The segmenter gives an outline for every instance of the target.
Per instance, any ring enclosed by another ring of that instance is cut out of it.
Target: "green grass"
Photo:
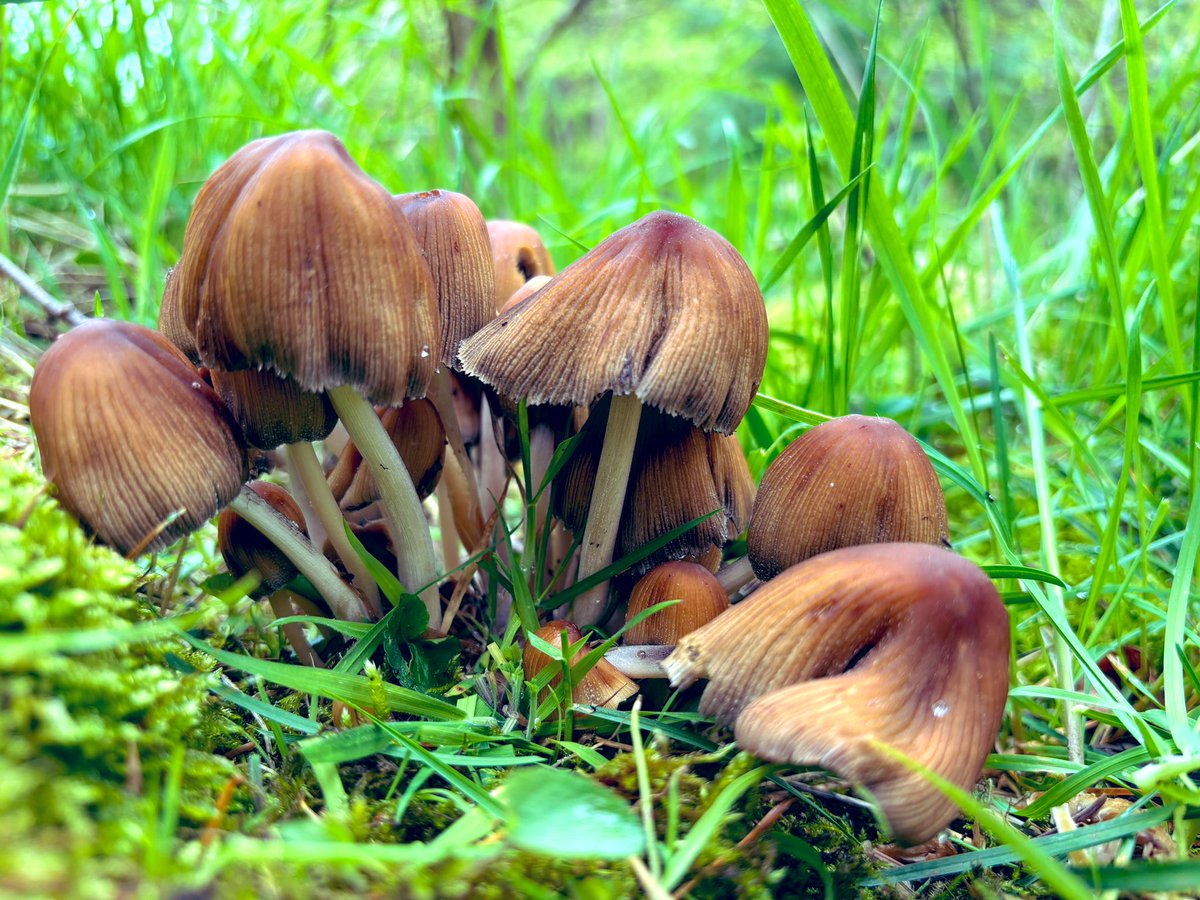
[[[799,796],[770,851],[734,847],[770,806],[764,798],[786,788],[713,743],[729,739],[686,712],[574,712],[532,729],[493,713],[479,698],[485,682],[527,696],[513,634],[498,635],[458,688],[434,698],[421,683],[387,684],[363,665],[374,652],[433,653],[410,640],[386,642],[383,629],[349,635],[348,666],[317,673],[290,664],[256,606],[234,595],[203,635],[231,680],[211,685],[244,744],[234,807],[209,843],[179,815],[180,764],[165,756],[140,805],[145,852],[112,878],[286,892],[311,860],[321,860],[311,890],[352,890],[376,878],[464,892],[505,883],[535,894],[539,872],[547,889],[675,890],[699,875],[698,894],[720,893],[721,871],[745,890],[807,890],[936,878],[950,892],[1106,889],[1148,892],[1200,881],[1193,846],[1200,803],[1195,562],[1200,543],[1200,505],[1193,505],[1200,412],[1198,109],[1200,9],[1097,0],[1074,4],[882,3],[867,0],[579,4],[549,0],[455,5],[482,18],[456,64],[451,62],[443,10],[434,2],[346,0],[325,4],[160,4],[0,5],[0,250],[58,299],[151,325],[156,319],[164,269],[177,260],[191,201],[207,173],[250,138],[313,126],[336,132],[367,171],[395,192],[439,186],[469,192],[489,217],[520,217],[541,229],[560,268],[620,226],[661,205],[690,214],[725,234],[766,286],[773,337],[762,391],[740,433],[756,474],[803,428],[846,410],[890,415],[929,446],[946,488],[955,547],[992,569],[1013,621],[1014,691],[988,776],[970,809],[985,819],[979,850],[868,874],[854,851],[872,823],[859,809]],[[637,834],[646,833],[643,870],[513,844],[505,773],[564,759],[631,801]],[[38,309],[1,280],[0,456],[31,458],[23,406],[30,362],[45,334]],[[168,617],[187,616],[217,565],[208,534],[150,570],[177,585]],[[1121,790],[1135,805],[1119,818],[1031,841],[1051,826],[1050,809],[1098,785]],[[97,652],[96,637],[73,629],[65,635],[4,635],[23,654]],[[1151,822],[1169,824],[1177,848],[1170,866],[1143,862],[1134,836]],[[333,700],[365,711],[353,730],[328,732]],[[638,750],[609,759],[581,737],[595,731]],[[1082,852],[1115,840],[1113,855]]]

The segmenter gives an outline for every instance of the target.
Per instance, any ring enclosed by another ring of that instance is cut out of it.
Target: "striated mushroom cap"
[[[59,338],[38,361],[30,390],[30,412],[46,478],[55,484],[61,504],[106,543],[127,554],[136,549],[155,550],[198,528],[236,495],[248,472],[240,429],[233,417],[180,351],[158,333],[130,323],[104,319],[88,321]],[[164,528],[163,523],[179,510],[180,514]]]
[[[947,510],[938,478],[921,446],[896,422],[883,418],[852,415],[828,421],[809,430],[785,449],[764,474],[749,522],[748,549],[755,575],[766,581],[793,565],[815,555],[844,546],[886,542],[917,542],[948,545]]]
[[[321,440],[328,436],[337,423],[337,416],[327,395],[303,390],[293,379],[280,376],[271,371],[250,369],[233,372],[210,371],[213,387],[241,425],[247,441],[251,446],[266,450],[290,443]]]
[[[178,269],[180,310],[184,326],[195,335],[201,358],[212,367],[227,371],[265,367],[295,379],[304,389],[318,392],[346,384],[379,404],[398,404],[407,397],[424,395],[441,352],[435,289],[412,230],[389,193],[363,173],[336,138],[325,132],[303,131],[255,141],[238,151],[209,178],[199,193],[186,230],[183,257]]]
[[[432,190],[415,193],[396,195],[395,199],[410,224],[432,276],[437,294],[441,331],[441,362],[452,368],[458,368],[457,349],[463,339],[475,333],[495,316],[495,273],[487,226],[476,204],[466,195],[446,190]]]
[[[519,222],[503,220],[490,220],[486,224],[493,260],[495,276],[495,310],[499,311],[509,298],[526,282],[538,276],[553,276],[556,272],[553,262],[539,234],[530,226]]]
[[[692,562],[670,561],[654,567],[636,583],[629,598],[626,616],[627,621],[656,604],[671,600],[681,601],[651,615],[627,631],[623,640],[628,644],[676,645],[683,637],[708,623],[729,608],[728,596],[713,574],[703,566]]]
[[[253,595],[260,597],[268,595],[283,587],[296,576],[297,570],[288,557],[259,531],[231,509],[226,508],[217,516],[218,547],[230,573],[239,579],[256,570],[261,580]],[[254,481],[246,486],[269,504],[301,534],[306,534],[306,522],[298,504],[286,490],[272,482]]]
[[[535,404],[589,405],[604,394],[635,395],[645,404],[688,420],[705,431],[733,432],[746,411],[763,375],[767,346],[767,322],[764,302],[754,277],[735,249],[715,232],[682,215],[657,211],[612,235],[527,300],[505,312],[462,345],[459,356],[465,371],[494,386],[500,393]]]
[[[194,366],[200,363],[199,351],[194,336],[184,323],[180,307],[179,294],[178,265],[168,270],[165,280],[158,321],[158,331],[183,353]]]
[[[638,692],[637,685],[602,657],[572,690],[572,699],[575,703],[612,708],[616,708],[620,703]],[[561,648],[561,633],[566,629],[570,645],[574,645],[582,641],[582,634],[574,624],[563,620],[556,620],[548,623],[535,633],[538,637],[557,648]],[[522,657],[523,669],[526,680],[531,679],[547,666],[560,664],[527,642]],[[588,652],[588,648],[582,645],[569,663],[573,666],[578,664]],[[561,674],[556,674],[547,686],[554,687],[562,681]]]
[[[709,678],[699,711],[733,725],[739,745],[769,761],[826,767],[870,791],[899,840],[915,843],[932,836],[952,818],[957,809],[935,787],[874,746],[887,743],[966,790],[974,786],[1000,724],[1007,695],[1010,633],[1007,611],[987,575],[971,562],[938,547],[912,543],[855,546],[826,553],[794,566],[705,627],[683,638],[663,665],[676,687]]]

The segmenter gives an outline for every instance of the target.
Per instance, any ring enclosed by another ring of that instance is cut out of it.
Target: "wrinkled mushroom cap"
[[[751,272],[735,249],[717,233],[682,215],[657,211],[612,235],[524,302],[507,311],[463,344],[459,354],[464,369],[510,397],[526,398],[530,404],[589,405],[607,392],[637,396],[644,404],[688,420],[702,429],[731,433],[744,415],[763,375],[767,346],[766,306]]]
[[[670,600],[680,601],[671,606],[652,614],[641,622],[629,628],[624,637],[626,644],[652,644],[670,646],[715,618],[729,608],[728,597],[713,573],[703,566],[692,562],[670,561],[654,567],[636,583],[629,598],[626,619],[630,620],[653,605]]]
[[[440,331],[433,283],[409,225],[388,192],[362,172],[336,138],[324,132],[304,131],[256,141],[239,150],[209,178],[198,194],[187,228],[178,277],[180,310],[185,327],[195,335],[201,358],[210,366],[227,371],[266,367],[293,378],[305,389],[318,392],[347,384],[378,404],[398,404],[407,397],[424,395],[440,354]]]
[[[441,361],[451,368],[459,368],[456,353],[461,340],[473,334],[495,316],[495,273],[487,228],[481,212],[468,196],[451,191],[433,190],[400,195],[395,198],[413,231],[432,276],[437,293],[441,332]]]
[[[764,581],[809,557],[844,546],[888,542],[949,543],[945,499],[936,474],[920,445],[898,424],[886,418],[851,415],[827,421],[809,430],[785,449],[764,474],[749,522],[748,551],[755,574]]]
[[[239,578],[256,571],[261,579],[254,596],[265,596],[285,586],[297,573],[295,566],[280,549],[232,509],[226,508],[217,516],[218,547],[230,573]],[[298,504],[286,490],[272,482],[254,481],[246,486],[269,504],[301,534],[306,533],[306,522]]]
[[[575,703],[614,708],[639,691],[636,683],[630,680],[602,657],[573,688],[572,699]],[[541,627],[536,633],[539,638],[557,648],[561,648],[562,632],[566,631],[570,645],[578,644],[583,638],[577,626],[564,620],[554,620]],[[558,662],[552,659],[528,642],[522,656],[523,669],[526,680],[530,680],[549,664],[559,666]],[[580,662],[588,652],[587,646],[581,646],[569,663],[572,667]],[[562,681],[562,674],[556,674],[547,687],[554,687]]]
[[[948,823],[956,809],[934,786],[879,749],[877,743],[888,744],[967,790],[975,784],[1000,724],[1008,689],[1009,623],[1004,605],[987,575],[973,563],[935,546],[909,543],[856,546],[825,553],[789,569],[705,627],[683,638],[663,665],[675,686],[709,678],[699,711],[734,725],[739,745],[769,761],[827,767],[866,788],[877,801],[898,839],[909,842],[923,841]]]
[[[180,351],[158,333],[134,324],[105,319],[86,322],[59,338],[38,361],[30,390],[30,412],[46,478],[55,484],[60,502],[106,543],[127,554],[135,549],[157,550],[199,527],[235,496],[246,477],[246,458],[238,424]],[[155,535],[166,520],[181,509],[182,513]]]
[[[553,276],[556,272],[553,262],[538,232],[527,224],[505,220],[489,220],[486,224],[492,252],[495,275],[495,308],[498,312],[509,298],[526,282],[538,276]]]

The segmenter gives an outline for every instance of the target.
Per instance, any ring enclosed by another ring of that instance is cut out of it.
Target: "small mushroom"
[[[602,657],[573,688],[572,700],[576,703],[613,708],[638,692],[638,686]],[[561,635],[565,629],[570,646],[574,646],[582,642],[582,634],[575,624],[561,620],[554,620],[542,627],[535,633],[538,637],[555,647],[561,648]],[[526,680],[531,679],[548,665],[561,665],[531,644],[527,644],[523,652],[522,662]],[[569,662],[571,666],[578,664],[588,652],[588,648],[583,644]],[[561,682],[561,674],[556,674],[549,683],[550,688]]]
[[[253,595],[259,597],[266,596],[283,587],[295,577],[298,570],[288,557],[274,544],[233,510],[226,507],[217,517],[218,547],[229,571],[238,579],[252,572],[258,572],[260,583]],[[248,484],[247,488],[271,506],[300,533],[305,533],[305,519],[297,503],[285,489],[273,483],[259,480]]]
[[[538,276],[553,276],[556,271],[552,260],[537,231],[530,226],[519,222],[503,220],[490,220],[486,224],[492,251],[495,274],[495,307],[498,312],[521,285]]]
[[[686,686],[701,678],[709,678],[699,711],[733,726],[739,745],[771,762],[824,766],[862,787],[876,801],[898,840],[918,844],[948,824],[958,808],[930,783],[879,748],[887,744],[966,790],[975,784],[1000,724],[1007,695],[1010,635],[1007,611],[988,577],[978,566],[946,550],[925,544],[895,543],[849,547],[826,553],[791,567],[705,627],[684,637],[664,664],[674,686]]]

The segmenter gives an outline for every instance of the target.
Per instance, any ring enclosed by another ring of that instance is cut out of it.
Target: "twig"
[[[73,327],[86,321],[87,317],[72,306],[60,302],[54,299],[11,259],[0,252],[0,270],[31,300],[41,308],[49,322],[62,321]]]

